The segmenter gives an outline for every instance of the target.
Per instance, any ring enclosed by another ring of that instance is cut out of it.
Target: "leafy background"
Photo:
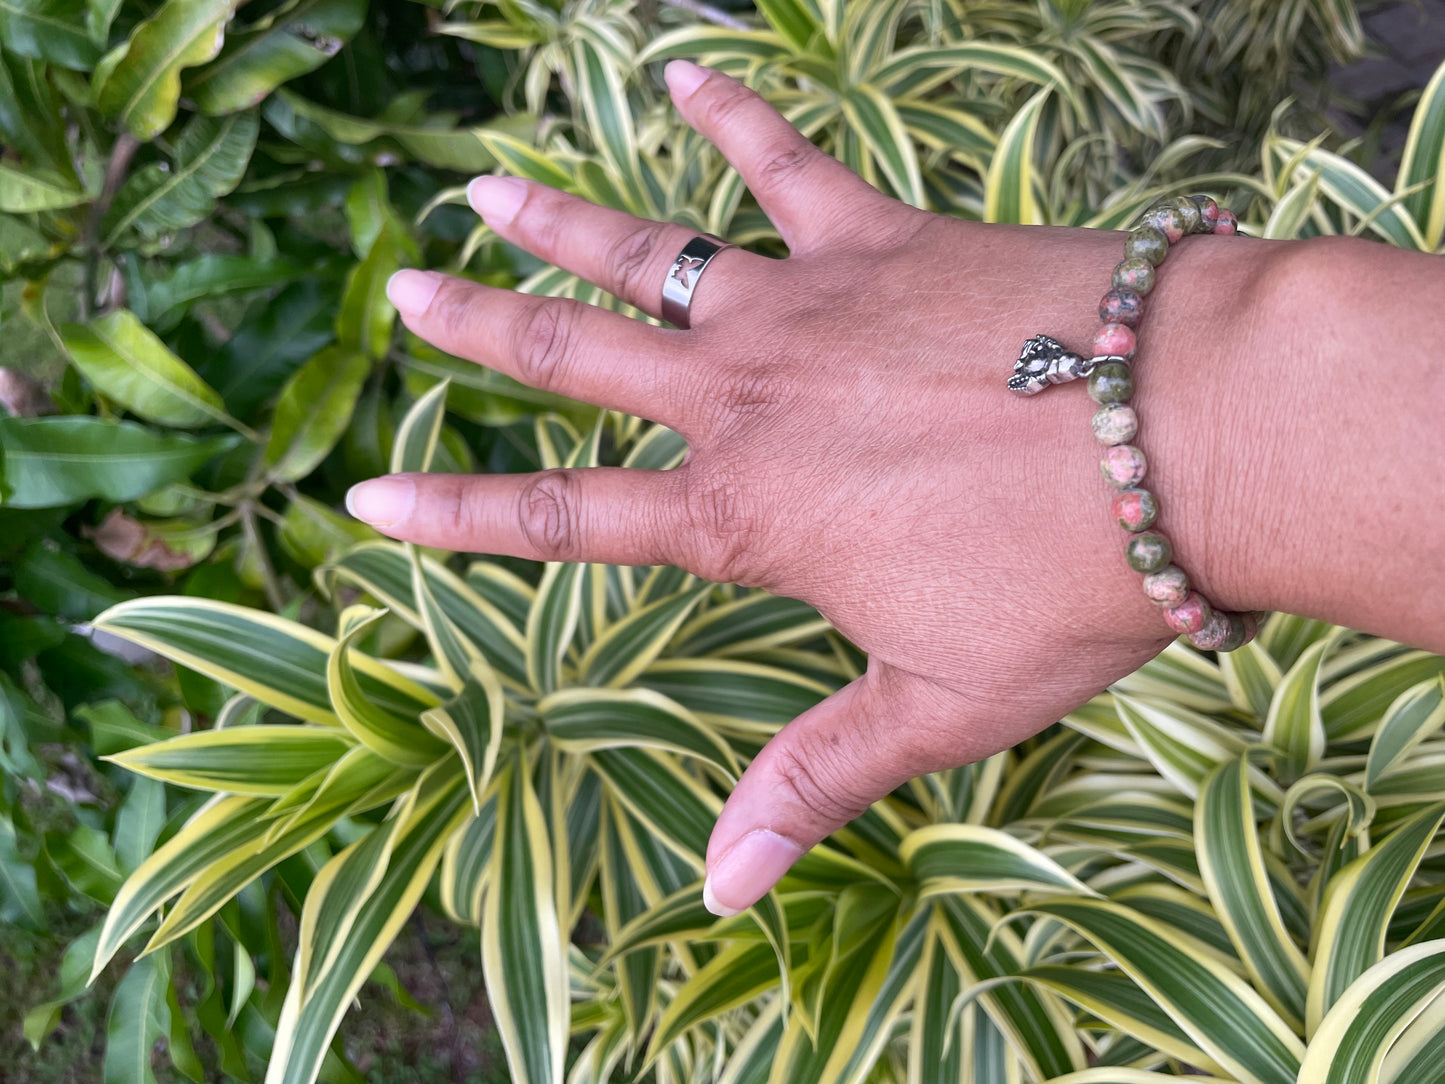
[[[397,326],[382,287],[399,266],[444,267],[496,285],[617,303],[491,237],[464,206],[460,186],[478,171],[518,172],[648,217],[673,218],[780,255],[780,242],[725,163],[671,115],[659,79],[663,59],[686,55],[745,77],[823,147],[899,198],[964,218],[1120,227],[1156,197],[1206,188],[1269,237],[1351,233],[1435,253],[1445,240],[1445,75],[1398,102],[1398,148],[1383,114],[1350,118],[1326,71],[1367,49],[1359,11],[1344,0],[773,3],[416,3],[409,0],[0,0],[0,327],[0,968],[15,978],[0,1010],[10,1080],[519,1079],[1067,1081],[1130,1084],[1198,1070],[1239,1082],[1421,1080],[1442,1064],[1440,770],[1444,661],[1407,648],[1281,614],[1248,650],[1220,659],[1179,646],[1019,750],[908,785],[827,842],[753,913],[716,923],[699,906],[701,847],[726,785],[772,730],[856,673],[863,660],[803,606],[657,571],[479,561],[388,545],[337,510],[347,485],[390,468],[515,471],[565,463],[671,464],[682,450],[669,432],[538,392],[435,351]]]

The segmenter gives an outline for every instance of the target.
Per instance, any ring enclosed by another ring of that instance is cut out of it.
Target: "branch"
[[[117,137],[108,160],[100,193],[90,207],[82,235],[82,243],[85,253],[85,271],[84,286],[80,299],[80,315],[82,322],[90,320],[96,299],[99,258],[99,237],[100,225],[123,181],[135,154],[142,144],[128,133],[123,132]]]

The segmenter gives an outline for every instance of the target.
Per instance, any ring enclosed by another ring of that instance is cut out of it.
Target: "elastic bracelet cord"
[[[1111,505],[1116,521],[1130,534],[1125,557],[1132,568],[1143,574],[1145,596],[1161,607],[1166,624],[1197,648],[1224,652],[1239,648],[1253,638],[1258,627],[1255,615],[1218,610],[1190,585],[1187,574],[1173,562],[1172,545],[1164,534],[1152,528],[1161,512],[1156,494],[1140,486],[1146,472],[1145,456],[1133,443],[1140,421],[1130,403],[1135,388],[1131,362],[1136,352],[1136,329],[1143,314],[1143,298],[1154,288],[1156,272],[1173,243],[1190,234],[1236,235],[1237,217],[1205,194],[1169,199],[1146,210],[1125,242],[1124,259],[1114,268],[1111,287],[1098,307],[1102,325],[1093,337],[1093,356],[1087,359],[1068,350],[1046,334],[1026,341],[1007,386],[1020,395],[1033,395],[1054,384],[1087,377],[1088,394],[1100,406],[1092,420],[1093,434],[1106,448],[1101,464],[1102,475],[1116,491]]]

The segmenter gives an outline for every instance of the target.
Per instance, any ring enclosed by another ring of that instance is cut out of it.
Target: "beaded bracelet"
[[[1136,350],[1135,328],[1142,317],[1143,299],[1154,287],[1156,267],[1162,263],[1171,245],[1190,233],[1236,234],[1238,218],[1206,195],[1196,195],[1165,200],[1146,211],[1125,242],[1125,258],[1113,269],[1112,288],[1104,295],[1099,310],[1103,323],[1093,339],[1093,358],[1085,359],[1044,334],[1027,340],[1007,386],[1019,395],[1033,395],[1054,384],[1087,377],[1089,395],[1100,407],[1092,421],[1094,436],[1107,448],[1100,466],[1104,477],[1117,491],[1111,506],[1118,524],[1132,534],[1125,548],[1129,566],[1142,573],[1145,594],[1162,608],[1167,625],[1199,649],[1231,651],[1252,640],[1257,628],[1255,615],[1217,610],[1197,591],[1192,590],[1186,573],[1172,562],[1172,547],[1165,534],[1151,529],[1160,514],[1157,496],[1140,486],[1147,470],[1144,455],[1132,442],[1138,431],[1137,413],[1128,404],[1135,390],[1131,362]]]

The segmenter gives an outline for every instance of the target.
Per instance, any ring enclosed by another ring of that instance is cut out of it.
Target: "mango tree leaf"
[[[58,331],[74,363],[100,393],[146,420],[174,427],[196,427],[229,420],[219,395],[128,310],[121,309],[84,324],[60,324]]]
[[[21,855],[14,826],[8,816],[0,815],[0,920],[37,931],[45,929],[45,914],[38,892],[33,861]]]
[[[151,163],[133,173],[117,194],[102,223],[103,244],[113,246],[133,230],[150,239],[166,232],[188,228],[205,219],[213,210],[217,199],[230,193],[239,182],[254,151],[259,131],[259,117],[253,111],[219,119],[195,116],[185,125],[176,141],[174,156],[169,164]],[[172,4],[189,0],[168,0]]]
[[[265,453],[272,477],[282,481],[296,481],[307,476],[324,460],[346,429],[371,366],[370,359],[352,348],[338,345],[324,349],[299,369],[283,389],[275,411],[272,429]]]
[[[94,79],[96,105],[103,114],[125,126],[137,140],[149,141],[166,129],[175,118],[180,92],[180,72],[214,58],[223,44],[225,27],[235,9],[235,0],[165,0],[160,9],[136,27],[127,42],[105,57],[96,68]]]
[[[0,161],[0,212],[17,214],[31,212],[63,209],[88,203],[91,197],[71,181],[43,169],[28,169]]]
[[[77,70],[89,70],[101,53],[86,31],[86,0],[0,0],[0,38],[7,51]]]
[[[13,508],[61,507],[96,497],[118,502],[133,500],[188,477],[209,460],[233,447],[239,438],[230,435],[202,440],[178,434],[159,434],[133,423],[78,416],[62,416],[31,419],[0,417],[0,452],[8,495],[0,504]]]
[[[326,63],[362,26],[367,8],[367,0],[294,0],[241,30],[232,29],[219,56],[206,66],[189,74],[185,80],[185,93],[201,112],[214,115],[226,114],[256,105],[281,85]]]

